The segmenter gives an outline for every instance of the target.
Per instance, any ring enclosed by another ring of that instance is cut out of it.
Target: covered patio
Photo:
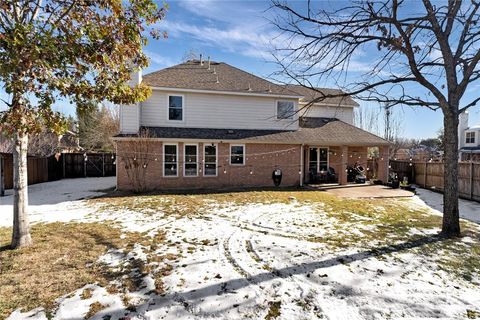
[[[303,156],[304,160],[303,164],[304,168],[303,182],[307,184],[315,183],[322,184],[334,183],[344,185],[354,182],[352,178],[354,174],[351,169],[356,166],[361,166],[369,177],[386,182],[388,181],[389,142],[375,135],[354,126],[341,121],[321,118],[303,118],[301,124],[301,129],[303,133],[308,139],[304,145]]]
[[[354,183],[355,172],[352,172],[355,166],[363,167],[365,175],[384,182],[388,181],[388,170],[389,150],[388,145],[372,146],[334,146],[322,146],[317,144],[315,145],[306,145],[304,148],[304,162],[305,174],[303,178],[305,184],[335,184],[346,185],[350,183]]]

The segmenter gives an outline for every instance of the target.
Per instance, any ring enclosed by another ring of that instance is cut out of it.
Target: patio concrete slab
[[[320,190],[322,190],[339,197],[344,198],[351,198],[355,199],[368,198],[396,198],[413,197],[415,193],[400,189],[394,189],[381,185],[347,185],[345,186],[322,186],[316,187]]]

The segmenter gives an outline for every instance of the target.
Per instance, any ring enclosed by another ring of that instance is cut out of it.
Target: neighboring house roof
[[[62,136],[58,136],[54,133],[46,132],[36,135],[32,135],[29,140],[28,153],[29,155],[42,156],[49,156],[57,152],[70,152],[84,150],[79,145],[77,135],[76,133],[68,130]],[[0,134],[0,153],[12,154],[14,146],[13,140]]]
[[[468,153],[470,152],[473,153],[479,153],[480,151],[480,147],[464,147],[460,149],[460,151]]]
[[[292,84],[288,84],[284,86],[288,92],[301,95],[304,97],[300,101],[303,103],[308,103],[312,101],[317,98],[324,96],[333,95],[341,95],[345,93],[340,89],[320,88],[310,88]],[[346,106],[358,107],[360,105],[349,96],[340,97],[326,97],[316,103],[325,104],[335,106],[341,105]]]
[[[155,87],[217,91],[224,91],[244,93],[251,93],[264,94],[276,96],[295,96],[299,97],[299,95],[290,91],[286,91],[284,87],[281,86],[222,62],[210,62],[210,70],[206,60],[201,65],[199,60],[191,60],[186,62],[154,72],[147,74],[143,76],[142,82],[150,86]]]
[[[389,142],[381,138],[359,128],[336,119],[326,118],[302,118],[299,129],[294,131],[284,130],[262,130],[240,129],[224,129],[161,127],[144,127],[143,130],[148,130],[153,137],[167,139],[223,140],[225,141],[234,140],[242,140],[256,142],[262,142],[292,144],[312,144],[328,146],[341,145],[360,146],[374,146],[389,145]],[[116,137],[134,137],[137,135],[127,134],[121,134]]]

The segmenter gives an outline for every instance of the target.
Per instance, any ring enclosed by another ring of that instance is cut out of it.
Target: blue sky
[[[180,1],[168,1],[169,8],[166,18],[159,26],[161,30],[167,31],[168,39],[155,40],[151,39],[145,50],[151,61],[150,67],[143,72],[146,73],[179,63],[184,55],[191,50],[197,53],[201,53],[205,56],[211,56],[212,60],[225,62],[262,77],[270,77],[272,73],[278,70],[278,66],[273,63],[271,54],[272,42],[279,41],[277,31],[268,19],[273,13],[269,8],[271,2],[247,0],[243,1],[187,0]],[[422,138],[435,136],[442,125],[442,115],[440,111],[435,112],[424,108],[396,107],[396,113],[400,115],[403,121],[402,135],[409,138]],[[470,110],[470,124],[480,123],[480,109],[477,107]],[[68,114],[74,114],[74,108],[67,103],[56,103],[56,109]],[[378,106],[373,103],[361,103],[361,108],[368,108],[378,110]],[[359,68],[368,67],[360,55],[357,62]],[[474,87],[469,94],[477,94],[479,87]],[[330,5],[332,1],[325,0],[319,4]],[[332,86],[328,83],[319,83],[323,86]],[[296,1],[295,6],[300,6],[304,4]]]

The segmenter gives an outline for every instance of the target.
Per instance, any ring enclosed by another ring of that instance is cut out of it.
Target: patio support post
[[[380,159],[378,171],[378,177],[376,177],[384,183],[388,183],[389,166],[389,147],[387,146],[381,146],[383,147],[379,147]]]
[[[349,182],[347,180],[348,172],[347,174],[348,160],[348,146],[342,146],[341,149],[341,169],[339,173],[339,181],[340,185],[345,185]]]

